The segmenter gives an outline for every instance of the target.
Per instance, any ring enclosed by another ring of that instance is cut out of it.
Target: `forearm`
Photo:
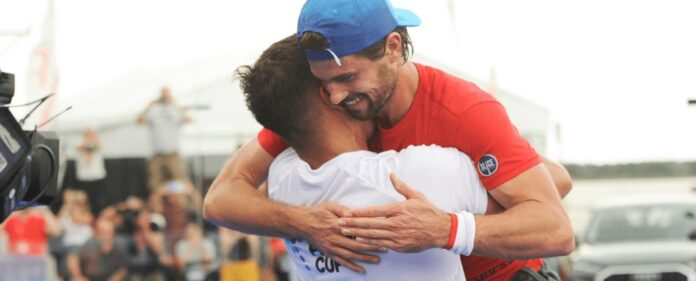
[[[295,226],[300,225],[303,217],[300,208],[287,206],[270,200],[261,194],[257,188],[265,182],[273,159],[261,146],[257,140],[253,140],[238,150],[230,159],[213,183],[203,202],[203,211],[205,219],[215,224],[251,234],[292,237],[297,237],[299,234]]]
[[[232,192],[230,187],[222,186],[217,186],[209,192],[205,199],[204,215],[207,220],[217,225],[222,226],[251,234],[272,236],[295,237],[301,236],[296,226],[301,222],[296,221],[296,214],[300,212],[300,208],[288,206],[271,200],[259,193],[256,188],[246,181],[237,179],[225,185],[234,187]]]
[[[472,254],[507,259],[522,259],[566,255],[573,250],[573,236],[571,227],[562,206],[554,206],[537,201],[529,201],[518,204],[502,213],[492,215],[476,216],[476,232],[474,246]]]

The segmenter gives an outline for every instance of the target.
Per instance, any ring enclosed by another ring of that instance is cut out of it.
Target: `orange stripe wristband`
[[[447,213],[450,217],[451,221],[451,227],[450,231],[449,238],[446,248],[447,250],[451,250],[456,240],[456,236],[458,229],[458,219],[455,213]]]

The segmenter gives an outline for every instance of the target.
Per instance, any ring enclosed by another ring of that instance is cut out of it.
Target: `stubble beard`
[[[388,81],[380,87],[376,93],[377,100],[373,100],[366,93],[358,93],[367,103],[367,109],[363,111],[357,110],[352,110],[348,108],[345,108],[351,117],[362,121],[375,120],[377,116],[384,108],[387,102],[391,99],[396,87],[396,75],[390,76],[381,71],[379,80]]]

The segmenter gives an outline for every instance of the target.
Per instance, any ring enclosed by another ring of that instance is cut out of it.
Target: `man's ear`
[[[385,38],[385,56],[389,56],[388,57],[390,61],[398,60],[400,61],[404,59],[402,53],[402,40],[401,35],[397,32],[392,32]]]

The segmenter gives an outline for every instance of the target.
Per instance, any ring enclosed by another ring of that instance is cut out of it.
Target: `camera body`
[[[0,224],[15,210],[32,206],[36,204],[45,205],[51,204],[59,194],[60,190],[57,185],[59,141],[55,132],[23,131],[16,119],[5,105],[10,103],[14,94],[14,75],[0,71]]]

